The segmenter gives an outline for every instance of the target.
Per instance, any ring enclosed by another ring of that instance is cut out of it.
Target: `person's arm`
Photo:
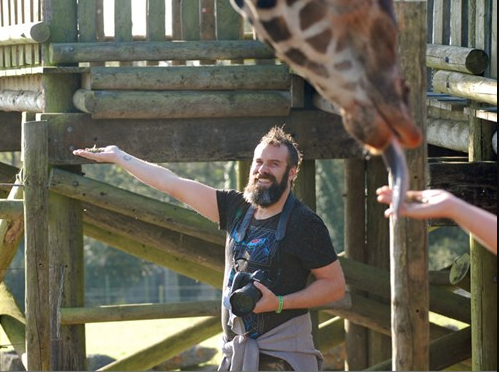
[[[345,292],[346,284],[342,269],[339,261],[336,261],[322,268],[312,270],[312,274],[315,276],[316,280],[303,290],[298,292],[283,296],[283,309],[307,309],[322,306],[341,299],[345,296]],[[262,293],[262,297],[256,306],[254,313],[259,313],[276,311],[279,306],[279,301],[277,296],[265,286],[255,281],[254,284]]]
[[[453,220],[462,228],[469,233],[473,234],[478,241],[493,253],[497,255],[497,216],[482,209],[472,205],[444,190],[425,190],[421,191],[408,191],[407,196],[408,202],[403,205],[401,212],[403,216],[419,219],[447,218]],[[392,191],[387,185],[377,190],[378,197],[378,201],[385,204],[391,204],[392,196]],[[393,209],[390,208],[385,211],[385,216],[389,217],[393,213]]]
[[[184,179],[167,169],[158,165],[147,162],[130,155],[116,146],[107,146],[107,147],[95,150],[91,149],[79,149],[72,152],[76,155],[99,162],[112,163],[120,166],[140,181],[152,187],[168,194],[180,201],[188,205],[202,215],[212,221],[218,223],[219,217],[216,189],[192,180]]]

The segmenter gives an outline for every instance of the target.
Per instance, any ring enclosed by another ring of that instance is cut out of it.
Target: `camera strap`
[[[293,193],[290,193],[283,208],[278,224],[276,232],[276,241],[279,242],[283,240],[286,234],[287,224],[295,203],[296,198]],[[246,235],[249,227],[253,218],[255,211],[255,209],[251,204],[236,234],[236,239],[237,243],[242,242]]]

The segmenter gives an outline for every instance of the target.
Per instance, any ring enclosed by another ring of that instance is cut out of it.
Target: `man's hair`
[[[260,144],[266,144],[276,146],[286,146],[288,150],[288,166],[291,168],[295,166],[299,172],[302,161],[302,155],[298,148],[298,144],[297,144],[292,136],[284,131],[284,129],[276,126],[271,129],[267,134],[262,137]]]

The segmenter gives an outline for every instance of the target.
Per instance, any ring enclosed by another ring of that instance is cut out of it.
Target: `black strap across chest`
[[[287,199],[280,217],[279,220],[276,232],[276,242],[279,242],[283,240],[285,236],[288,222],[296,200],[295,196],[291,192]],[[255,208],[251,205],[250,205],[240,226],[236,234],[236,242],[241,243],[245,238],[255,212]]]

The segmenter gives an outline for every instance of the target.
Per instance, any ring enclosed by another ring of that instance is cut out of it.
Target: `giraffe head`
[[[415,148],[422,142],[422,134],[411,118],[408,99],[408,89],[399,70],[396,47],[398,30],[391,0],[231,0],[234,6],[252,25],[259,39],[272,47],[278,57],[311,83],[321,95],[334,105],[340,108],[346,130],[373,154],[382,154],[400,189],[399,196],[404,195],[408,177],[403,148]]]

